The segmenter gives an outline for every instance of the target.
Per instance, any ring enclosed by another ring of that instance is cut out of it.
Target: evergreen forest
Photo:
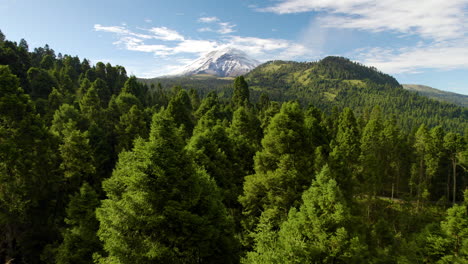
[[[320,61],[307,63],[274,61],[262,65],[247,75],[230,80],[186,81],[179,86],[140,80],[128,75],[124,67],[100,62],[93,65],[88,60],[56,52],[48,46],[31,49],[23,38],[19,43],[8,40],[0,31],[0,263],[50,263],[69,264],[92,263],[356,263],[468,263],[468,109],[436,101],[405,91],[393,77],[341,57],[328,57]]]

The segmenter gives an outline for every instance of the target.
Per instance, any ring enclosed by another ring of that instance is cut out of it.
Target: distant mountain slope
[[[151,89],[153,90],[160,84],[165,90],[170,89],[175,86],[179,86],[184,88],[188,90],[193,89],[197,90],[200,97],[204,97],[211,91],[216,91],[220,97],[230,98],[232,94],[232,85],[234,78],[232,77],[219,77],[211,75],[205,74],[197,74],[199,75],[185,76],[167,77],[163,77],[147,79],[140,78],[139,81],[149,86],[154,88]]]
[[[468,109],[430,99],[404,89],[395,78],[387,74],[380,72],[374,68],[364,66],[341,57],[327,57],[322,60],[314,62],[271,61],[263,64],[254,69],[245,76],[250,88],[251,101],[256,102],[261,94],[265,93],[269,95],[270,100],[279,101],[298,100],[305,106],[311,104],[329,113],[334,113],[333,108],[351,107],[357,115],[366,118],[374,106],[378,105],[386,116],[394,116],[399,125],[409,132],[417,128],[423,123],[431,127],[440,125],[452,131],[463,132],[468,125]],[[188,89],[193,88],[198,90],[201,96],[205,95],[210,91],[217,90],[221,98],[229,98],[232,94],[232,80],[203,75],[198,75],[189,77],[142,79],[141,81],[151,85],[161,83],[165,89],[178,85]]]
[[[421,95],[437,100],[450,103],[453,103],[460,106],[468,107],[468,96],[460,94],[439,90],[428,86],[423,85],[411,84],[402,84],[403,88],[407,90],[416,92]]]
[[[350,107],[360,116],[366,117],[374,106],[378,105],[386,116],[394,115],[398,123],[408,131],[415,129],[423,123],[432,127],[440,124],[447,128],[462,132],[468,125],[468,109],[445,103],[435,101],[403,89],[396,79],[373,68],[362,65],[341,57],[327,57],[317,62],[309,62],[305,63],[285,61],[273,61],[261,65],[246,75],[246,79],[254,93],[268,93],[271,99],[280,101],[297,100],[305,105],[310,104],[332,113],[334,108]]]
[[[233,77],[246,74],[261,63],[250,57],[244,52],[234,48],[226,48],[221,50],[213,51],[201,57],[174,74],[172,76],[189,76],[201,74],[207,74],[222,77]]]

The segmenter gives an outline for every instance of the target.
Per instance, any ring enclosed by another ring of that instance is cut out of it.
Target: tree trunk
[[[454,158],[452,163],[453,165],[453,198],[452,196],[453,200],[453,204],[455,204],[456,200],[456,165],[457,167],[456,162],[456,158]]]
[[[446,188],[447,187],[446,191],[447,199],[447,203],[446,201],[447,205],[448,205],[450,201],[450,175],[451,177],[450,172],[450,170],[448,170],[447,179],[447,184]]]
[[[394,198],[394,183],[392,183],[391,199],[392,201]]]

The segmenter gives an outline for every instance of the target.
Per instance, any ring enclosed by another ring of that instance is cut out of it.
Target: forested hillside
[[[403,88],[409,91],[415,92],[419,94],[435,100],[451,103],[464,107],[468,107],[468,95],[459,94],[440,90],[427,86],[423,85],[411,84],[403,84]]]
[[[468,124],[468,109],[450,104],[428,99],[405,90],[393,77],[378,71],[374,68],[364,66],[341,57],[327,57],[320,61],[307,63],[275,61],[261,65],[248,74],[247,78],[252,90],[258,93],[267,92],[271,99],[283,101],[292,100],[298,100],[305,105],[311,104],[329,113],[336,107],[341,110],[345,107],[350,107],[359,116],[364,115],[368,116],[375,105],[379,105],[386,116],[396,115],[398,126],[408,131],[424,123],[430,127],[441,125],[445,128],[462,132]]]
[[[453,98],[445,102],[430,99],[427,94],[418,95],[404,89],[393,77],[378,71],[374,68],[364,66],[341,57],[328,57],[316,62],[271,61],[261,65],[249,73],[246,77],[251,89],[251,99],[256,102],[260,100],[261,94],[266,94],[272,100],[281,102],[296,100],[304,106],[312,105],[329,114],[335,111],[341,111],[346,107],[350,107],[358,117],[369,115],[375,105],[379,105],[385,115],[397,117],[397,124],[406,131],[410,131],[425,123],[430,128],[440,125],[445,129],[461,132],[468,126],[468,108],[452,105]],[[203,96],[212,91],[216,91],[221,98],[229,99],[232,95],[232,81],[212,76],[201,75],[188,77],[170,78],[140,79],[145,84],[157,87],[159,83],[166,89],[175,86],[181,86],[195,89]]]
[[[257,69],[245,79],[241,76],[233,80],[229,97],[222,98],[214,91],[203,93],[183,87],[146,86],[127,74],[123,67],[100,63],[92,65],[85,59],[57,53],[49,47],[30,49],[26,41],[10,42],[0,32],[0,262],[5,263],[396,263],[466,263],[468,256],[468,134],[459,132],[466,126],[466,110],[452,105],[435,103],[404,91],[392,77],[339,58],[329,58],[317,63],[272,62]]]

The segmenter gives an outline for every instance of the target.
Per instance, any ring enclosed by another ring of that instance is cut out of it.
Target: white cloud
[[[220,29],[216,31],[221,34],[228,34],[236,31],[233,29],[236,25],[229,22],[221,22],[220,24],[219,22]]]
[[[211,28],[213,27],[207,27],[199,28],[198,31],[201,32],[215,32],[221,34],[227,34],[232,33],[237,31],[234,29],[237,25],[230,22],[225,22],[221,21],[218,17],[202,17],[198,19],[198,22],[203,23],[215,23],[215,21],[218,28],[216,29]]]
[[[208,40],[185,40],[173,48],[172,49],[172,53],[170,54],[187,53],[195,53],[199,54],[206,53],[215,49],[218,48],[219,44],[217,42]]]
[[[256,10],[267,12],[273,12],[279,14],[298,13],[302,12],[319,11],[329,12],[321,20],[322,24],[329,27],[346,28],[375,31],[389,30],[407,34],[417,34],[425,38],[429,38],[437,40],[443,40],[462,37],[466,35],[468,23],[466,12],[466,7],[468,0],[430,0],[425,1],[417,0],[324,0],[317,1],[302,0],[283,0],[276,5]]]
[[[148,31],[152,33],[154,38],[166,41],[183,41],[184,39],[184,37],[177,32],[177,31],[169,29],[166,27],[153,27]]]
[[[108,32],[116,33],[121,37],[113,44],[121,46],[128,50],[135,51],[152,53],[156,56],[166,57],[167,56],[188,53],[188,54],[201,55],[209,52],[213,50],[231,46],[242,50],[258,58],[273,59],[291,59],[308,53],[309,51],[305,46],[288,40],[280,39],[234,36],[226,36],[217,41],[213,40],[203,40],[187,39],[179,34],[177,38],[173,37],[159,38],[162,34],[158,34],[158,38],[162,40],[173,39],[178,40],[176,44],[172,45],[158,44],[146,44],[147,39],[140,38],[136,37],[137,33],[131,32],[125,29],[120,28],[119,30],[113,30]]]
[[[103,26],[99,24],[95,24],[94,26],[94,30],[97,31],[113,33],[115,33],[119,35],[123,35],[132,36],[144,39],[149,39],[153,38],[152,36],[145,34],[141,34],[133,32],[132,32],[125,27],[121,26]]]
[[[326,41],[326,28],[355,29],[370,32],[389,32],[398,34],[403,37],[408,36],[416,36],[420,41],[402,48],[378,47],[372,47],[356,51],[352,55],[365,64],[374,66],[387,73],[414,73],[426,68],[446,70],[461,68],[468,68],[468,17],[466,13],[468,6],[468,0],[327,0],[281,0],[271,6],[263,8],[256,8],[257,11],[284,14],[307,12],[320,12],[307,31],[316,33],[313,38],[308,38],[314,34],[304,34],[304,42],[309,46],[323,47]]]
[[[113,44],[130,51],[150,53],[162,60],[166,61],[164,69],[157,69],[162,74],[166,74],[170,72],[172,68],[178,68],[186,64],[199,56],[214,50],[229,47],[239,48],[259,60],[264,61],[274,59],[293,59],[305,55],[310,55],[310,50],[304,45],[288,40],[283,39],[265,38],[225,35],[216,40],[204,39],[190,39],[173,30],[166,27],[154,27],[150,29],[146,29],[138,28],[138,30],[149,32],[149,34],[142,34],[133,31],[121,26],[110,26],[106,27],[99,25],[94,25],[95,30],[112,33],[116,35],[118,39]],[[225,22],[218,22],[223,23],[224,29],[222,29],[224,33],[232,33],[235,25]],[[156,72],[152,70],[145,70],[138,76],[148,76]],[[222,33],[210,28],[202,29],[198,31],[212,31]],[[189,57],[180,58],[180,55]]]
[[[150,19],[145,19],[144,21],[147,23],[151,23],[153,21]]]
[[[272,51],[277,50],[289,48],[291,46],[291,42],[287,40],[279,39],[264,39],[266,38],[249,37],[233,36],[228,38],[228,42],[230,46],[231,45],[255,55],[256,54],[260,54],[264,52]]]
[[[205,27],[197,29],[197,31],[202,32],[213,32],[214,30],[212,28],[208,27]]]
[[[414,47],[397,49],[377,48],[372,48],[366,51],[362,49],[358,51],[356,57],[364,64],[373,66],[384,72],[392,74],[401,73],[415,73],[425,68],[448,70],[460,68],[468,69],[468,49],[466,40],[459,42],[449,42],[426,44],[420,44]]]
[[[216,17],[202,17],[198,19],[198,22],[205,23],[210,23],[219,21],[220,20]]]
[[[114,33],[121,34],[128,34],[129,32],[126,28],[119,26],[103,26],[99,24],[95,24],[94,26],[94,30],[97,31],[101,31]]]

